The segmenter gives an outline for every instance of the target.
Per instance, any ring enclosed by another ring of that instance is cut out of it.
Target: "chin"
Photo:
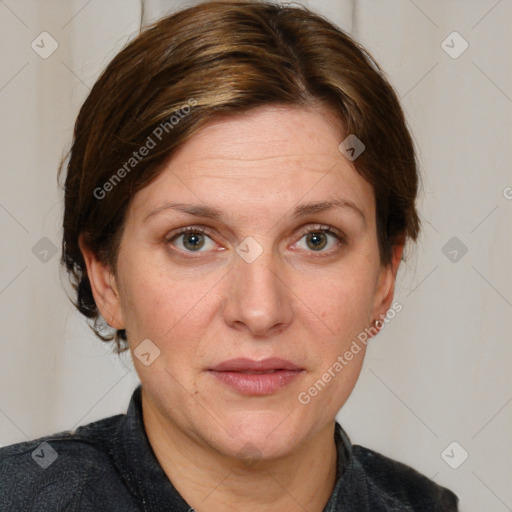
[[[225,431],[220,424],[217,432],[219,437],[218,441],[223,447],[222,451],[229,456],[239,458],[263,458],[267,459],[278,458],[285,455],[294,449],[301,442],[301,434],[304,430],[304,424],[299,422],[291,415],[266,410],[255,412],[242,411],[228,416]]]

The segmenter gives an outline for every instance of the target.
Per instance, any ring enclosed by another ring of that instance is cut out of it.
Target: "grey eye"
[[[205,241],[204,239],[204,235],[199,233],[188,233],[183,236],[183,245],[189,250],[194,251],[200,249],[204,246]]]
[[[206,252],[206,251],[214,248],[215,244],[206,234],[196,231],[188,231],[177,234],[171,241],[171,243],[184,252]]]
[[[327,245],[328,241],[326,233],[318,232],[313,232],[306,235],[306,242],[309,248],[316,250],[321,250]]]
[[[334,249],[337,244],[341,241],[337,235],[327,230],[315,230],[304,234],[297,244],[300,249],[318,252],[328,252],[323,249]]]

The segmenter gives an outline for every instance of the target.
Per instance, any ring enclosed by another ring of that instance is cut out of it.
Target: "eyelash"
[[[339,246],[333,250],[316,252],[312,250],[307,252],[312,253],[312,257],[326,257],[331,255],[347,244],[347,238],[342,232],[334,231],[330,225],[317,225],[300,231],[299,234],[300,236],[299,241],[306,235],[312,233],[325,233],[332,236],[337,239]],[[179,229],[179,231],[171,233],[166,239],[166,243],[171,243],[182,235],[189,233],[198,233],[206,235],[211,238],[211,231],[203,226],[189,226]],[[194,255],[194,251],[183,251],[180,249],[177,250],[193,257],[199,257],[201,252],[197,251],[198,255]]]

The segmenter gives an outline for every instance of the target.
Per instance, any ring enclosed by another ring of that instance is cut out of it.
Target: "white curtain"
[[[360,380],[338,418],[354,441],[412,466],[459,495],[464,512],[512,510],[512,376],[512,229],[511,121],[512,117],[512,3],[507,0],[386,0],[302,0],[305,5],[321,13],[357,38],[376,57],[400,96],[418,148],[423,182],[420,203],[423,226],[422,238],[399,273],[396,298],[404,307],[371,343]],[[149,0],[67,1],[6,0],[0,2],[0,124],[1,128],[0,243],[0,445],[6,445],[74,427],[124,411],[138,379],[128,356],[117,357],[93,335],[66,297],[67,277],[59,268],[63,193],[57,188],[56,171],[60,160],[69,147],[75,117],[97,76],[140,26],[191,3]]]

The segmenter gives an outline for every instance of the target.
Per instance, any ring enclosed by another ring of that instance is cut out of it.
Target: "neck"
[[[337,453],[334,441],[334,421],[291,453],[278,459],[245,461],[222,454],[204,441],[192,436],[162,416],[150,401],[146,400],[143,392],[143,419],[148,438],[158,461],[169,479],[186,502],[198,511],[219,512],[227,510],[250,512],[295,512],[299,510],[322,512],[332,493],[336,481]]]

